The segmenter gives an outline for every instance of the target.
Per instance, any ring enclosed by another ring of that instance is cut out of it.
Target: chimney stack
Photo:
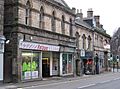
[[[89,18],[93,17],[93,12],[91,7],[89,10],[88,8],[87,14],[88,19]]]
[[[98,27],[100,27],[100,17],[101,16],[97,15],[95,16],[94,16],[97,28]]]
[[[103,28],[103,26],[104,25],[100,24],[100,28]]]
[[[77,8],[77,12],[76,17],[81,17],[79,18],[83,19],[83,16],[82,9],[80,9],[80,13],[78,9]]]
[[[74,7],[72,7],[72,11],[75,15],[76,13],[76,8]]]

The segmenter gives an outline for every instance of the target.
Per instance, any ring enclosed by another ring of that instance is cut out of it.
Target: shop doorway
[[[49,77],[50,75],[50,63],[49,58],[42,58],[42,76],[45,77]]]
[[[49,52],[43,52],[42,55],[42,77],[50,77],[50,57],[51,53]]]
[[[78,58],[76,61],[76,75],[80,76],[80,69],[81,71],[80,66],[81,68],[80,64],[80,60]]]
[[[91,59],[83,59],[83,74],[93,74],[93,60]]]

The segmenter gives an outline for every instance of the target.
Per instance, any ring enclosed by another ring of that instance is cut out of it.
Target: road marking
[[[95,86],[97,84],[89,84],[89,85],[78,87],[77,89],[87,88],[88,87]]]

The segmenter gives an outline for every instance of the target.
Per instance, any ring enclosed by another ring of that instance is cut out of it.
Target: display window
[[[37,52],[22,52],[22,79],[24,80],[29,79],[33,79],[38,78],[39,74],[39,53]]]
[[[72,58],[72,54],[66,54],[68,53],[62,55],[63,70],[63,74],[66,74],[74,72],[73,71],[73,64],[72,60],[73,62]]]
[[[59,53],[53,53],[52,68],[52,75],[58,75],[59,67]]]

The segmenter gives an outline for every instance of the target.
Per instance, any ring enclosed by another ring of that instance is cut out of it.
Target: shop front
[[[84,74],[93,74],[94,72],[94,66],[93,53],[92,51],[85,51],[85,55],[83,56],[81,56],[83,68],[82,67],[83,73]]]
[[[60,75],[62,76],[69,75],[73,75],[73,65],[74,61],[73,58],[75,50],[74,48],[70,47],[61,47],[60,50]]]
[[[59,46],[58,46],[43,44],[28,42],[20,42],[19,49],[20,47],[21,53],[20,55],[22,59],[21,70],[21,80],[27,80],[40,79],[44,77],[48,77],[54,75],[58,75],[58,68],[59,52]],[[53,71],[54,69],[54,73]]]

